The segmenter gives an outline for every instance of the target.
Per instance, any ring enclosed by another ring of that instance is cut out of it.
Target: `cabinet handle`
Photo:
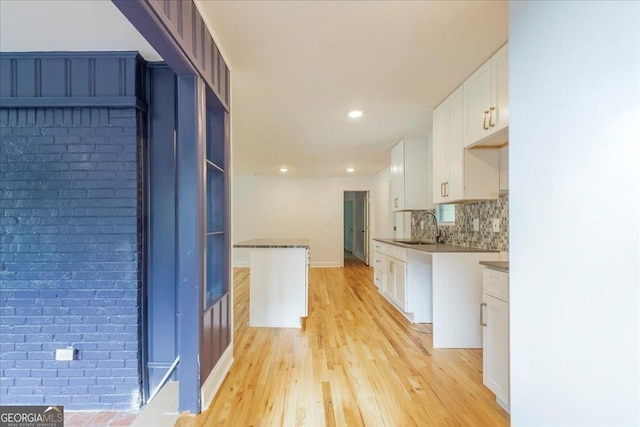
[[[441,197],[444,197],[444,183],[441,183]]]
[[[398,198],[395,198],[394,201],[394,207],[397,208],[398,206]]]
[[[486,130],[490,128],[487,125],[487,115],[489,114],[489,110],[485,110],[483,114],[483,130],[484,128]]]
[[[484,312],[483,307],[487,307],[487,303],[484,303],[484,302],[480,304],[480,322],[481,326],[486,327],[487,325],[487,324],[484,320]]]
[[[449,186],[448,188],[449,184],[448,182],[445,182],[445,197],[449,197],[449,190],[448,192]]]
[[[489,117],[489,125],[490,127],[494,127],[495,126],[494,113],[495,109],[496,111],[496,107],[492,107],[490,108]]]

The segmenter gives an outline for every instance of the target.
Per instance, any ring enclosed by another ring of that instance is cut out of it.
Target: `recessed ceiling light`
[[[348,112],[348,116],[351,118],[358,118],[362,116],[363,114],[363,112],[359,110],[353,110]]]
[[[350,167],[351,168],[347,168],[346,170],[348,173],[352,173],[356,170],[354,168]]]
[[[284,173],[288,172],[288,168],[283,166],[283,167],[280,168],[280,172]]]

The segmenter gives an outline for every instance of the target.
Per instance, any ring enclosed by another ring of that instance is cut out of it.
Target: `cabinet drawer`
[[[377,288],[379,289],[383,289],[383,287],[384,275],[383,270],[379,270],[378,269],[374,270],[374,282]]]
[[[406,249],[404,248],[399,247],[395,246],[388,246],[387,255],[392,257],[403,262],[406,261]]]
[[[375,270],[378,270],[383,271],[384,269],[384,254],[380,252],[376,251],[375,253],[374,251],[374,259],[373,266]]]
[[[386,254],[386,248],[388,245],[375,241],[374,242],[374,252],[379,252],[382,254]]]
[[[504,301],[509,302],[509,277],[508,273],[502,272],[487,268],[483,268],[483,293],[487,294]]]

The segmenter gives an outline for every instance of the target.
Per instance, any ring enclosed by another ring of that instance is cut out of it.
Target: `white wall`
[[[640,216],[640,133],[637,128],[640,121],[640,2],[510,2],[510,198],[511,421],[514,426],[635,425],[640,424],[639,352]]]
[[[343,211],[344,191],[370,191],[371,178],[308,178],[286,177],[267,177],[243,175],[235,175],[233,193],[233,236],[234,242],[257,238],[310,238],[311,266],[339,267],[343,265]],[[234,265],[239,266],[248,265],[248,249],[234,249]]]

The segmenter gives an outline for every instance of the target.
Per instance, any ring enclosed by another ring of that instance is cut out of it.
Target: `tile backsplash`
[[[440,226],[446,243],[503,251],[509,251],[509,197],[507,193],[496,200],[456,205],[456,220],[454,226]],[[411,239],[434,241],[436,233],[432,215],[422,215],[424,211],[413,211],[411,215]],[[500,232],[492,232],[492,222],[494,218],[499,218],[500,224]],[[476,217],[479,221],[479,231],[473,231],[473,221]]]

